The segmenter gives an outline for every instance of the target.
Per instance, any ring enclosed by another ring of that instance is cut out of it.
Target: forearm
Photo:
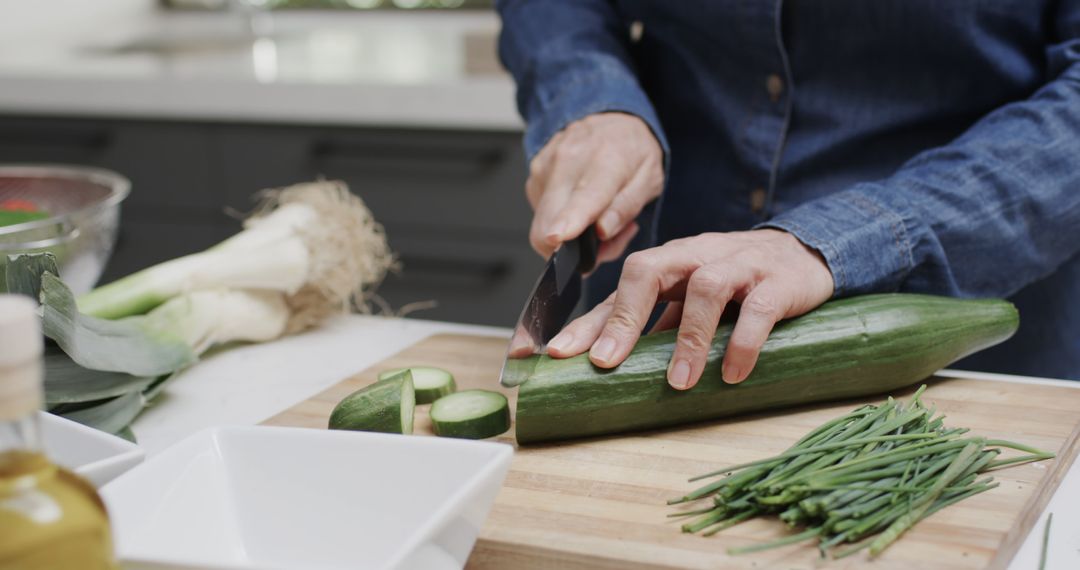
[[[887,179],[860,185],[780,214],[762,226],[785,229],[822,253],[833,271],[837,296],[877,291],[903,290],[967,296],[1006,296],[1050,273],[1080,250],[1080,61],[1074,61],[1029,99],[1006,105],[985,116],[954,142],[918,155]],[[1080,50],[1072,54],[1080,60]]]

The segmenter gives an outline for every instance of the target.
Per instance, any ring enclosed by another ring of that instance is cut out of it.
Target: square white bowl
[[[91,482],[96,487],[100,487],[142,462],[145,454],[138,446],[124,439],[55,415],[40,411],[40,423],[45,453],[52,461],[80,475]]]
[[[195,568],[285,570],[462,568],[509,468],[513,448],[503,444],[413,436],[277,427],[230,427],[209,429],[187,438],[106,486],[101,492],[110,512],[119,557],[126,563],[152,567],[181,566]]]

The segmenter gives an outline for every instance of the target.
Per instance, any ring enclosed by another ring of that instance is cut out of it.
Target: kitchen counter
[[[210,426],[255,424],[432,334],[454,332],[467,334],[509,336],[507,329],[416,320],[365,316],[351,316],[335,319],[321,329],[267,344],[238,347],[211,355],[176,378],[160,399],[135,422],[134,430],[141,444],[151,456],[196,431]],[[1046,510],[1010,566],[1015,570],[1036,568],[1040,552],[1043,527],[1047,512],[1055,513],[1047,569],[1080,567],[1080,511],[1074,508],[1080,501],[1080,464],[1074,463]],[[989,381],[1063,385],[1080,389],[1080,382],[965,372],[963,377]]]
[[[349,126],[403,127],[517,131],[523,127],[514,107],[514,83],[499,66],[494,52],[499,23],[494,13],[294,12],[263,14],[158,11],[154,0],[103,0],[90,3],[71,0],[37,3],[0,0],[4,16],[0,23],[0,115],[100,117]]]

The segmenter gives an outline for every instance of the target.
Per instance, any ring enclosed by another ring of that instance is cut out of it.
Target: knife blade
[[[591,225],[582,235],[575,239],[564,243],[553,253],[536,282],[517,321],[500,377],[500,384],[507,387],[517,386],[530,377],[535,366],[535,359],[528,358],[544,351],[548,342],[565,326],[581,298],[583,274],[592,271],[596,265],[599,242],[595,228]]]

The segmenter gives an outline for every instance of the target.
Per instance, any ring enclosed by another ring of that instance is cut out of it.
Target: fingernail
[[[566,223],[563,221],[557,221],[551,228],[546,237],[550,240],[561,240],[563,235],[566,231]]]
[[[548,346],[549,350],[553,349],[559,352],[564,352],[573,340],[573,334],[567,331],[559,333],[549,341]]]
[[[725,382],[730,384],[737,383],[741,381],[739,369],[729,364],[725,363],[722,367],[722,377]]]
[[[689,383],[690,375],[690,362],[680,358],[672,367],[669,373],[669,382],[675,389],[685,389]]]
[[[610,362],[613,358],[616,347],[616,340],[608,336],[602,336],[593,346],[590,353],[593,357],[603,362]]]
[[[611,211],[605,212],[597,223],[600,232],[607,238],[612,237],[619,221],[618,216],[615,212]]]

